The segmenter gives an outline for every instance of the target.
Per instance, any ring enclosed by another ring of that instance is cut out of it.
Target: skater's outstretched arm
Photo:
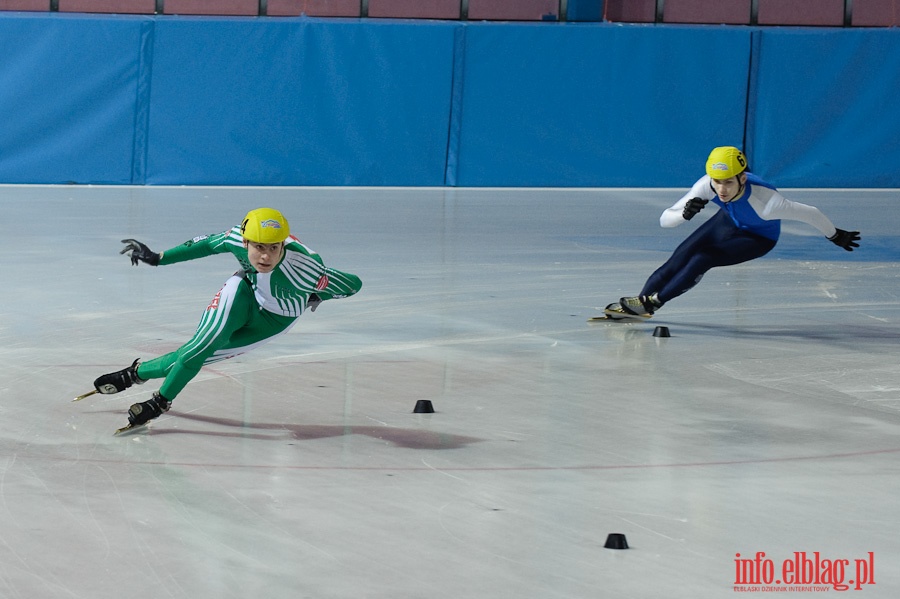
[[[146,244],[134,239],[125,239],[121,241],[126,245],[119,254],[128,254],[133,265],[137,265],[141,262],[154,266],[173,264],[179,262],[201,258],[229,251],[229,243],[236,247],[242,246],[237,226],[235,228],[218,234],[199,236],[159,253],[153,252]]]
[[[860,235],[859,231],[848,231],[836,228],[828,217],[817,208],[813,206],[785,199],[778,191],[771,191],[771,196],[765,204],[761,214],[762,218],[792,220],[804,222],[818,229],[826,238],[845,250],[850,251],[859,246]]]

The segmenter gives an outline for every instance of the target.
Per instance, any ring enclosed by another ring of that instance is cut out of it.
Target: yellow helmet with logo
[[[710,154],[706,163],[706,172],[711,178],[720,180],[735,177],[747,169],[747,161],[745,156],[738,148],[731,146],[715,147]]]
[[[240,227],[243,238],[254,243],[273,244],[283,242],[290,234],[288,222],[280,212],[271,208],[259,208],[248,212]]]

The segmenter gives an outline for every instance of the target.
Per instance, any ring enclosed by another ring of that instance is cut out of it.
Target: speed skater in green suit
[[[162,266],[228,252],[235,255],[242,269],[228,279],[206,309],[192,338],[177,350],[143,362],[139,359],[123,370],[101,376],[94,381],[95,391],[104,394],[117,393],[152,379],[164,379],[159,389],[148,401],[133,404],[128,411],[129,427],[142,425],[166,412],[175,398],[200,371],[203,366],[245,353],[288,331],[305,310],[314,311],[322,301],[352,296],[361,289],[361,281],[357,276],[325,266],[320,256],[291,235],[288,222],[279,211],[269,208],[250,210],[240,225],[217,234],[198,237],[160,253],[154,252],[138,240],[126,239],[121,253],[129,255],[133,265],[144,263],[154,266]]]

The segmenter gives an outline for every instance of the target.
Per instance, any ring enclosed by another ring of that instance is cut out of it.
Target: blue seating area
[[[678,24],[711,24],[767,26],[888,27],[900,25],[900,0],[0,0],[0,11],[61,12],[141,14],[296,17],[379,18],[488,21],[601,22]]]

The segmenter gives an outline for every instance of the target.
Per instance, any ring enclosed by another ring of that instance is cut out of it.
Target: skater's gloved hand
[[[696,197],[689,200],[686,204],[683,211],[683,218],[686,220],[690,220],[700,211],[705,207],[709,200]]]
[[[125,239],[121,242],[127,245],[120,251],[120,254],[125,254],[131,252],[130,257],[132,265],[137,265],[140,261],[156,267],[160,261],[161,255],[150,250],[145,244],[133,239]]]
[[[836,233],[828,239],[838,246],[848,251],[853,251],[853,248],[859,247],[859,243],[855,243],[860,240],[860,235],[858,231],[848,231],[840,229],[836,229]]]
[[[315,311],[322,301],[320,297],[314,293],[309,296],[307,302],[307,306],[311,312],[315,312]]]

